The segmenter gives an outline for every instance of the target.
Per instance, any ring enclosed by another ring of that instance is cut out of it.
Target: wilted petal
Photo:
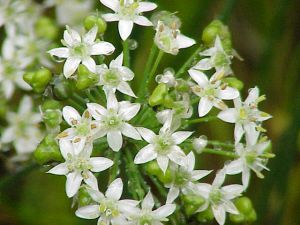
[[[200,100],[198,107],[198,111],[199,117],[202,117],[206,115],[211,110],[213,106],[213,102],[211,101],[206,97],[202,97]]]
[[[113,165],[113,161],[107,158],[101,157],[92,157],[94,158],[90,158],[90,162],[92,166],[92,167],[91,171],[95,172],[99,172],[103,171],[107,169]]]
[[[140,150],[135,157],[134,162],[136,164],[142,164],[150,161],[156,158],[157,157],[157,153],[154,151],[154,147],[151,143]]]
[[[66,192],[68,197],[70,198],[74,196],[78,191],[80,187],[81,183],[83,179],[80,173],[76,172],[72,172],[67,175],[66,188]]]
[[[99,217],[100,216],[99,205],[90,205],[88,206],[82,207],[80,208],[75,212],[76,216],[81,218],[88,219],[95,219]]]
[[[120,35],[122,39],[122,40],[126,40],[130,35],[132,31],[133,27],[133,22],[129,20],[120,20],[118,26]]]
[[[105,194],[106,197],[114,200],[119,200],[121,197],[123,190],[123,183],[121,179],[119,178],[118,178],[114,180],[109,186]]]

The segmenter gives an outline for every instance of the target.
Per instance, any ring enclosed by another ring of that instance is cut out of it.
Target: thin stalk
[[[124,41],[123,42],[123,56],[124,66],[128,67],[129,69],[130,65],[130,56],[129,43],[128,39]]]
[[[79,95],[80,94],[75,93],[74,92],[72,96],[74,99],[75,100],[79,102],[84,105],[86,104],[86,100]]]
[[[194,60],[199,54],[203,49],[203,46],[202,45],[199,47],[198,48],[183,65],[178,71],[175,76],[177,78],[178,78],[187,71],[189,67],[191,67],[192,64]]]
[[[90,101],[94,102],[95,104],[97,101],[97,100],[90,92],[90,90],[86,90],[86,92],[85,92]]]
[[[217,150],[208,148],[204,148],[203,151],[205,153],[218,155],[227,157],[232,158],[236,158],[238,157],[236,153],[222,150]]]
[[[162,196],[166,198],[167,196],[167,191],[165,189],[154,176],[150,175],[147,175],[155,186],[156,186],[157,189]]]
[[[150,72],[147,82],[146,86],[147,84],[147,87],[152,80],[155,75],[155,74],[160,63],[164,54],[165,53],[161,50],[160,50],[156,59],[153,66],[151,71]]]
[[[230,15],[232,12],[234,8],[235,4],[238,1],[234,0],[227,0],[224,5],[223,11],[219,14],[218,19],[225,23],[227,22],[230,17]]]
[[[212,140],[208,141],[208,144],[217,146],[230,148],[234,148],[234,144],[221,142],[219,141],[215,141]]]
[[[147,83],[147,82],[151,68],[153,64],[154,59],[157,54],[158,49],[155,44],[154,42],[151,48],[150,52],[145,68],[143,75],[143,80],[142,78],[141,85],[139,87],[138,92],[138,96],[142,99],[146,98],[145,97],[145,91]]]
[[[110,170],[109,180],[109,184],[113,182],[115,180],[119,173],[119,167],[121,155],[121,151],[114,153],[114,160],[113,158],[114,163]]]
[[[83,111],[84,113],[85,108],[81,105],[77,103],[77,101],[72,98],[70,98],[67,100],[67,104],[68,104],[75,108],[82,113]]]
[[[190,125],[200,123],[213,121],[218,119],[217,116],[206,116],[206,117],[195,119],[190,120],[186,120],[185,123],[186,125]]]

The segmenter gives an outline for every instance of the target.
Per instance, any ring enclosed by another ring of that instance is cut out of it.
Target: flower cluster
[[[1,141],[5,143],[13,142],[17,151],[32,152],[35,148],[34,157],[37,162],[54,166],[47,173],[66,176],[66,193],[78,207],[75,213],[78,217],[86,219],[98,219],[98,225],[120,224],[141,225],[159,225],[169,221],[175,225],[178,217],[182,218],[181,224],[188,224],[188,220],[196,219],[201,222],[215,219],[220,225],[224,225],[227,213],[237,216],[242,214],[243,222],[254,222],[256,215],[254,209],[248,214],[235,202],[243,199],[242,195],[249,187],[251,170],[261,179],[268,160],[274,156],[270,150],[271,143],[265,135],[266,131],[262,126],[263,121],[270,119],[270,115],[258,109],[258,104],[267,98],[260,96],[258,87],[250,88],[247,99],[242,102],[241,81],[236,78],[231,67],[233,57],[238,55],[231,46],[230,34],[226,26],[220,21],[214,21],[204,30],[203,39],[204,45],[200,46],[187,62],[176,73],[172,68],[168,68],[160,75],[157,70],[164,53],[177,55],[181,49],[190,47],[196,44],[195,40],[181,34],[181,21],[175,14],[165,11],[155,13],[151,21],[142,14],[156,9],[157,4],[133,0],[99,0],[102,4],[115,12],[87,16],[84,21],[84,29],[69,21],[70,17],[62,13],[68,3],[62,0],[62,6],[55,1],[47,0],[46,7],[55,6],[59,24],[68,23],[63,34],[62,47],[49,48],[45,43],[51,43],[55,38],[48,38],[48,42],[44,42],[45,37],[40,35],[36,42],[32,33],[26,37],[16,35],[17,29],[12,29],[7,14],[0,21],[6,25],[9,38],[4,43],[0,67],[0,82],[5,86],[12,82],[21,83],[21,75],[35,94],[44,96],[40,109],[42,115],[31,113],[32,103],[28,96],[23,98],[18,114],[10,112],[7,117],[10,125],[2,134]],[[141,82],[136,87],[131,84],[136,75],[130,65],[130,43],[135,41],[130,39],[134,24],[153,28],[153,43]],[[208,139],[204,135],[199,136],[195,124],[217,120],[235,124],[232,143],[225,143]],[[216,171],[212,184],[204,182],[204,178],[213,174],[214,170],[199,170],[196,162],[198,158],[203,157],[202,153],[228,156],[232,161],[226,161],[223,167]],[[111,42],[104,41],[104,33],[108,22],[118,21],[118,29],[124,50],[112,59],[111,55],[118,51]],[[41,134],[35,125],[44,122],[46,135],[36,148],[36,135]],[[227,175],[241,174],[241,184],[226,184]],[[44,19],[41,23],[34,22],[34,27],[54,29],[50,21]],[[23,15],[25,8],[15,7],[9,1],[1,10],[7,11],[6,7],[11,7]],[[12,97],[12,89],[3,88],[6,98]],[[48,68],[35,69],[35,61]],[[13,49],[18,49],[21,58],[12,55]],[[49,61],[49,55],[60,64],[56,65]],[[99,183],[108,183],[107,188],[103,191]],[[154,80],[158,83],[153,89],[151,84]],[[213,26],[216,33],[207,32]],[[88,0],[82,7],[90,7]],[[37,33],[47,34],[48,32],[36,30]],[[17,59],[22,59],[20,64],[15,65]],[[123,192],[126,197],[131,199],[121,199]],[[29,48],[28,43],[36,44]],[[31,146],[26,151],[24,146]],[[184,207],[177,207],[179,202]]]

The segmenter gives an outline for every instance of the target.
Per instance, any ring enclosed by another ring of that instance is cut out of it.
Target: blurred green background
[[[274,118],[264,124],[268,129],[268,134],[273,143],[273,149],[277,156],[269,164],[270,172],[265,172],[266,178],[262,180],[252,177],[250,188],[246,195],[252,198],[258,215],[257,225],[295,225],[300,224],[300,135],[299,131],[300,125],[300,19],[300,0],[294,0],[169,0],[158,0],[159,9],[177,12],[183,23],[182,32],[200,42],[202,30],[211,20],[221,17],[228,25],[232,33],[234,47],[243,58],[242,62],[235,59],[233,67],[237,77],[245,82],[244,97],[248,89],[256,85],[260,88],[262,93],[267,95],[267,100],[261,106],[262,110],[272,114]],[[76,218],[70,206],[71,202],[67,198],[64,191],[65,178],[44,173],[46,169],[38,168],[25,172],[17,176],[11,175],[9,185],[0,189],[0,225],[82,225],[95,224],[95,221],[87,221]],[[135,27],[134,36],[140,45],[133,53],[133,69],[137,76],[141,75],[152,43],[153,30]],[[232,140],[232,126],[220,123],[218,127],[214,126],[199,128],[202,133],[217,139]],[[165,57],[158,72],[162,72],[165,67],[172,67],[176,70],[197,47],[181,51],[178,56],[169,56]],[[114,43],[118,40],[116,30],[116,24],[109,24],[109,30],[106,36],[106,40]],[[216,163],[216,157],[212,156],[207,164],[199,165],[200,168],[220,168],[221,164]],[[96,6],[103,10],[102,6],[97,1]]]

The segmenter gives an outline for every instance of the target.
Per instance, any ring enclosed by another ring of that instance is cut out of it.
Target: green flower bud
[[[255,210],[253,209],[249,215],[247,217],[247,222],[252,223],[256,221],[257,219],[257,215]]]
[[[244,83],[240,80],[235,77],[227,77],[223,79],[223,82],[228,84],[231,87],[235,88],[240,91],[243,89],[244,85]]]
[[[81,187],[78,192],[78,205],[79,207],[83,207],[89,205],[94,202],[92,198],[90,196],[87,190],[87,188],[85,185]]]
[[[104,34],[107,28],[107,24],[105,20],[102,18],[98,16],[93,15],[89,15],[91,16],[86,17],[84,21],[84,26],[86,30],[90,30],[91,29],[95,26],[99,27],[98,28],[98,34]]]
[[[226,26],[219,20],[214,20],[203,30],[202,37],[202,41],[208,46],[213,46],[215,41],[216,37],[219,36],[222,42],[224,49],[227,50],[227,48],[231,46],[231,35],[229,30],[227,26]]]
[[[87,88],[93,85],[94,85],[99,82],[99,76],[91,72],[83,65],[79,65],[78,69],[78,73],[77,77],[76,86],[79,90],[82,90]]]
[[[182,199],[184,203],[184,206],[186,214],[189,216],[193,215],[205,202],[204,198],[200,197],[202,196],[190,195],[184,195],[183,194]]]
[[[244,214],[248,214],[252,211],[253,207],[252,202],[248,197],[239,197],[241,198],[237,198],[234,202],[235,205],[240,213]]]
[[[167,184],[172,182],[172,174],[170,170],[168,168],[167,171],[166,170],[165,175],[161,170],[160,168],[159,174],[158,172],[157,177],[162,183]]]
[[[55,40],[58,36],[59,30],[57,26],[55,24],[53,20],[48,17],[40,17],[37,22],[36,21],[35,28],[36,34],[40,37],[42,37],[51,40]]]
[[[148,174],[153,175],[158,175],[161,171],[161,169],[159,167],[157,162],[155,161],[150,161],[152,162],[148,162],[145,167],[146,170]]]
[[[26,73],[23,75],[23,79],[32,87],[34,92],[39,93],[45,92],[44,91],[45,89],[52,78],[52,73],[47,69],[43,68],[35,72],[30,72]]]
[[[156,106],[162,104],[167,93],[168,93],[168,89],[166,84],[162,83],[160,83],[154,90],[152,94],[149,99],[149,105],[153,107],[154,106]]]
[[[58,100],[65,100],[69,98],[72,94],[72,89],[73,91],[72,85],[70,80],[64,79],[66,78],[62,75],[58,77],[54,80],[54,85],[53,92],[55,96]]]
[[[214,218],[213,212],[212,212],[211,208],[208,208],[208,209],[204,211],[197,214],[197,217],[196,217],[199,222],[204,223],[212,221]]]
[[[62,162],[63,160],[59,147],[56,140],[54,136],[49,134],[49,135],[46,136],[38,146],[35,151],[34,154],[34,158],[36,162],[42,165],[53,161],[56,162]]]
[[[252,203],[250,199],[246,197],[242,197],[235,200],[234,203],[238,210],[240,214],[236,215],[232,214],[230,216],[230,220],[235,223],[251,223],[255,221],[256,221],[257,217],[256,213],[253,207]]]
[[[170,95],[166,95],[164,99],[163,100],[163,105],[168,108],[173,108],[174,106],[174,102],[171,96]]]
[[[51,99],[47,99],[49,100],[45,100],[42,105],[42,107],[41,105],[43,111],[45,111],[49,109],[60,109],[62,108],[62,104],[58,101]]]
[[[52,110],[53,109],[49,109],[45,111],[43,115],[43,120],[47,127],[51,128],[55,128],[59,126],[62,121],[62,115],[61,111],[56,109]]]

